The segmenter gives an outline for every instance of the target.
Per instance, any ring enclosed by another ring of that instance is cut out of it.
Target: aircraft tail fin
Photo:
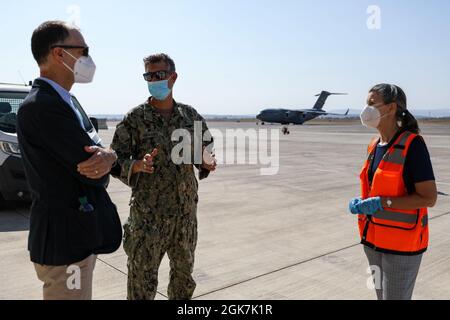
[[[321,93],[316,95],[317,98],[317,96],[319,97],[314,106],[313,109],[318,110],[322,110],[328,97],[331,95],[346,95],[346,93],[331,93],[326,91],[322,91]]]

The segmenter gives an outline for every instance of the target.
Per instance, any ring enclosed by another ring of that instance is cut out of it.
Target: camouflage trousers
[[[154,215],[140,212],[135,208],[131,206],[130,217],[124,228],[124,249],[128,257],[128,275],[127,298],[131,300],[153,300],[157,292],[158,282],[158,271],[163,257],[167,252],[170,262],[170,281],[168,287],[168,299],[173,300],[187,300],[192,298],[196,285],[192,276],[194,264],[194,256],[197,240],[197,223],[196,212],[186,215],[174,216]]]

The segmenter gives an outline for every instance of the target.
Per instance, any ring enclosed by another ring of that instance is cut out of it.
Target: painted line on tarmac
[[[277,273],[277,272],[292,268],[324,257],[330,255],[341,252],[354,247],[361,245],[359,242],[358,243],[329,252],[312,258],[301,261],[297,263],[293,264],[271,271],[237,282],[212,291],[195,296],[193,299],[196,299],[202,297],[236,286],[270,275]],[[444,216],[450,215],[450,211],[445,213],[431,218],[428,220],[434,220],[440,218]]]

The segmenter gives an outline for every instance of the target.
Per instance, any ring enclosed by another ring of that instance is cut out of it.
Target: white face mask
[[[388,115],[389,114],[381,115],[380,111],[376,107],[372,106],[366,106],[361,113],[360,117],[361,119],[362,124],[367,127],[374,128],[376,129],[379,126],[381,119]]]
[[[74,73],[74,83],[88,83],[92,82],[96,70],[96,66],[91,57],[82,56],[78,59],[64,49],[66,53],[76,60],[73,71],[66,63],[63,62],[64,66]]]

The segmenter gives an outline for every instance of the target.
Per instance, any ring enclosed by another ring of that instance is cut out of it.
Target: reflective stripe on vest
[[[381,211],[378,211],[372,216],[377,219],[389,220],[390,221],[405,223],[413,224],[417,223],[418,219],[418,214],[411,214],[400,212],[385,210]]]
[[[400,138],[400,139],[397,144],[394,144],[394,151],[391,153],[387,152],[383,159],[384,162],[400,165],[404,165],[406,159],[406,155],[404,155],[404,151],[408,140],[413,134],[409,132],[405,132]]]

